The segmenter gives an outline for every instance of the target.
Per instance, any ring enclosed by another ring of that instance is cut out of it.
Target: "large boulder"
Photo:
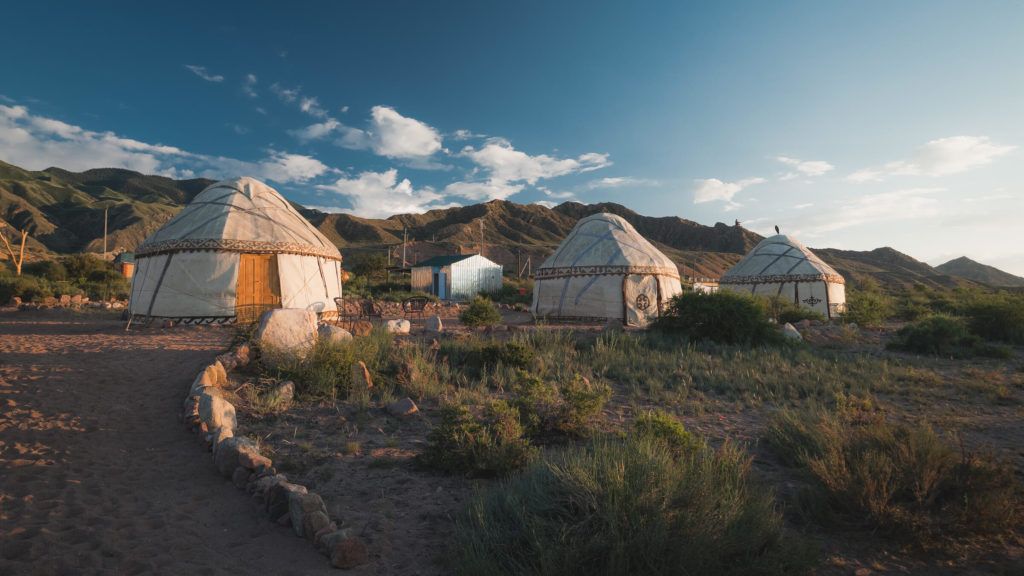
[[[319,339],[330,342],[347,342],[352,340],[353,336],[349,331],[334,325],[325,324],[320,326],[318,330]]]
[[[783,327],[782,332],[783,336],[790,340],[799,341],[803,339],[800,333],[792,324],[787,322]]]
[[[225,428],[233,430],[238,426],[234,406],[229,402],[220,396],[219,391],[213,392],[218,389],[206,387],[199,396],[199,417],[209,430],[213,430]]]
[[[411,328],[411,324],[408,320],[402,319],[395,319],[393,320],[388,320],[385,325],[386,331],[393,334],[406,335],[410,333]]]
[[[317,316],[315,311],[299,309],[274,309],[263,314],[254,337],[260,348],[264,359],[272,368],[290,360],[304,358],[317,342]]]

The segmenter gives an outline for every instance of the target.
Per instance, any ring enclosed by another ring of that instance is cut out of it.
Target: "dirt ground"
[[[151,329],[126,333],[115,315],[42,310],[38,312],[0,312],[0,574],[303,574],[336,573],[325,558],[291,532],[268,521],[259,507],[216,474],[204,449],[176,418],[184,392],[198,370],[226,347],[233,329],[215,327]]]

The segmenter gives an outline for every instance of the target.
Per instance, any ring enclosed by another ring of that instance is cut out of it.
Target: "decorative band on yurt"
[[[174,239],[141,245],[135,253],[137,257],[151,256],[176,252],[197,251],[220,251],[244,253],[281,253],[320,257],[330,260],[342,261],[335,248],[331,247],[318,247],[303,243],[285,242],[275,242],[252,240],[218,239]]]
[[[605,265],[597,265],[593,266],[584,266],[562,267],[540,268],[535,271],[535,279],[550,279],[585,276],[614,275],[628,275],[635,274],[665,276],[680,279],[678,269],[658,266]]]
[[[779,283],[810,282],[814,282],[823,281],[836,284],[845,284],[845,280],[841,275],[835,274],[806,274],[802,275],[768,275],[724,276],[719,281],[719,285],[728,284],[756,284]]]

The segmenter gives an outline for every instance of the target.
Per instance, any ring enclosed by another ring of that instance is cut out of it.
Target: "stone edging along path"
[[[284,474],[277,473],[270,459],[260,453],[257,445],[247,438],[238,435],[235,407],[224,397],[222,390],[228,383],[227,372],[250,363],[252,348],[243,342],[220,356],[197,375],[185,400],[182,419],[189,428],[199,434],[212,452],[215,468],[222,475],[262,504],[269,518],[283,526],[291,526],[296,536],[307,539],[322,553],[329,557],[333,566],[344,569],[353,568],[367,562],[368,555],[364,542],[354,535],[351,528],[340,529],[330,518],[322,498],[305,487],[288,481]]]

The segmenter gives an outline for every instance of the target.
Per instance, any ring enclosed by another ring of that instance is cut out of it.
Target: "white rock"
[[[434,333],[439,333],[444,331],[444,326],[439,316],[434,316],[427,319],[425,323],[425,327],[426,331]]]
[[[801,335],[797,329],[790,323],[786,323],[783,328],[782,332],[785,337],[789,339],[796,340],[801,340],[803,339]]]
[[[254,337],[260,347],[263,358],[272,368],[288,360],[304,358],[317,342],[317,316],[315,311],[299,309],[274,309],[263,314]]]
[[[390,333],[403,335],[409,333],[411,329],[411,324],[408,320],[402,319],[388,320],[385,325],[385,329]]]
[[[219,393],[211,393],[210,388],[205,388],[200,396],[199,409],[199,415],[202,422],[206,424],[209,430],[213,430],[225,428],[229,429],[233,431],[237,426],[237,421],[234,406],[219,395]]]
[[[348,331],[340,327],[327,324],[319,326],[318,331],[319,339],[331,342],[344,342],[351,341],[353,338],[352,334]]]
[[[394,416],[407,416],[418,412],[418,408],[414,401],[410,398],[404,398],[391,403],[387,407],[387,411]]]

